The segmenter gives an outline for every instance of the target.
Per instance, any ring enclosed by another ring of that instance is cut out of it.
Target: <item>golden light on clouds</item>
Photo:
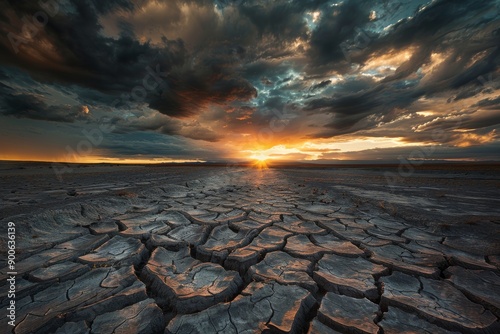
[[[374,56],[367,60],[363,66],[362,71],[372,70],[385,68],[394,70],[410,59],[417,48],[415,47],[410,47],[403,50],[392,50],[386,53],[379,55]]]
[[[426,64],[421,67],[421,71],[424,75],[420,82],[420,86],[421,85],[429,83],[432,83],[436,81],[442,80],[441,76],[443,75],[440,70],[445,63],[449,56],[449,54],[443,53],[432,53],[430,57],[430,61]]]
[[[424,110],[426,111],[420,111],[416,112],[417,115],[425,117],[429,117],[437,114],[436,113],[436,112],[428,110]]]
[[[319,19],[321,15],[321,12],[319,11],[315,11],[317,12],[313,12],[312,15],[312,20],[314,23],[318,22]]]
[[[458,139],[455,141],[455,145],[459,147],[469,147],[471,146],[484,144],[492,142],[496,139],[496,131],[495,129],[491,131],[490,132],[483,135],[474,133],[461,133],[458,135]]]
[[[269,148],[258,148],[242,150],[240,156],[234,157],[242,160],[249,159],[255,161],[293,161],[298,160],[311,161],[325,159],[324,155],[334,155],[339,160],[345,160],[349,153],[367,150],[390,148],[420,145],[426,145],[423,143],[405,142],[403,138],[374,137],[360,138],[346,138],[342,139],[334,140],[313,140],[287,145],[281,144],[273,146]]]
[[[249,156],[252,160],[261,161],[265,161],[269,159],[269,155],[268,155],[262,151],[255,151]]]
[[[288,156],[299,153],[302,153],[299,148],[293,147],[288,147],[285,145],[277,145],[267,149],[262,149],[244,150],[243,153],[248,154],[248,157],[253,160],[258,160],[262,161],[269,160],[286,160]]]

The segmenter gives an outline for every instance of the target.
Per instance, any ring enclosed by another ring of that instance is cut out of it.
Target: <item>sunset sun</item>
[[[269,162],[270,158],[269,156],[262,152],[257,152],[253,154],[249,157],[253,160],[252,166],[259,169],[267,169],[268,167]]]

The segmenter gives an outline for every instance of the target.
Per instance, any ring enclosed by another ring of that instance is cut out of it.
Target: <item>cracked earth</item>
[[[16,327],[9,327],[4,316],[0,321],[0,327],[11,329],[13,333],[261,333],[500,333],[500,215],[495,206],[498,195],[498,179],[483,178],[449,184],[455,179],[428,174],[391,192],[380,177],[367,173],[314,170],[258,170],[231,168],[181,170],[173,168],[144,174],[136,170],[75,174],[61,185],[51,174],[35,176],[18,175],[15,182],[2,176],[2,226],[15,221],[17,237]],[[470,182],[488,182],[480,196],[469,191],[465,197],[457,197],[456,189],[470,189]],[[0,283],[5,284],[7,276],[6,256],[1,257]],[[4,311],[8,302],[6,285],[1,285],[0,304]],[[428,189],[426,182],[441,189],[437,195]],[[4,255],[6,237],[1,238]]]

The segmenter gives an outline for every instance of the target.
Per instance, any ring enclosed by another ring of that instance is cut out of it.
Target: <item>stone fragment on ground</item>
[[[410,243],[401,245],[403,247],[415,253],[419,253],[433,255],[440,255],[447,259],[450,264],[455,265],[459,265],[467,268],[474,269],[497,270],[498,268],[494,265],[487,262],[486,263],[485,256],[476,255],[452,248],[435,241],[411,241]]]
[[[274,224],[274,225],[290,232],[295,233],[307,235],[314,234],[327,234],[326,230],[318,226],[312,221],[306,221],[302,220],[296,216],[283,215],[283,221],[278,222]]]
[[[277,251],[266,254],[263,260],[249,269],[248,274],[248,278],[257,281],[264,281],[273,280],[281,284],[287,285],[294,284],[302,287],[314,293],[317,292],[318,288],[316,282],[311,277],[313,263],[307,260],[294,258],[286,253],[281,251]]]
[[[37,282],[61,282],[78,277],[90,270],[89,266],[81,264],[68,261],[50,266],[45,268],[39,268],[29,273],[28,277],[30,281]]]
[[[161,309],[158,307],[153,299],[147,299],[137,303],[126,307],[120,310],[103,314],[96,317],[92,323],[91,332],[94,334],[107,334],[111,333],[116,334],[123,334],[134,333],[141,334],[162,333],[165,327],[165,320]]]
[[[353,298],[328,292],[323,298],[317,316],[319,321],[331,328],[341,332],[350,333],[356,333],[377,334],[380,329],[376,324],[375,321],[379,313],[379,306],[365,298],[361,299]]]
[[[309,329],[307,333],[310,334],[341,334],[341,332],[336,331],[332,329],[315,318],[311,323]]]
[[[147,251],[144,245],[138,239],[132,238],[126,238],[119,236],[114,236],[114,237],[92,252],[88,254],[79,257],[80,262],[96,266],[123,266],[131,264],[137,266],[146,258]]]
[[[274,222],[275,221],[279,221],[279,215],[271,215],[259,213],[252,211],[251,211],[248,216],[248,218],[256,221],[263,224],[270,224]]]
[[[459,332],[452,332],[437,326],[427,321],[420,318],[414,314],[406,312],[395,307],[389,307],[387,312],[384,313],[382,319],[378,324],[383,330],[385,334],[412,334],[416,333],[429,334],[459,334]]]
[[[14,330],[16,334],[38,332],[50,332],[64,324],[64,319],[59,316],[64,313],[68,316],[84,307],[97,303],[107,298],[118,294],[123,290],[139,281],[135,275],[132,267],[123,267],[119,269],[109,268],[100,268],[94,269],[73,280],[69,280],[64,282],[54,284],[43,290],[34,294],[32,297],[28,296],[18,301],[16,305],[17,309],[17,324]],[[121,308],[127,305],[127,298],[120,304],[114,302],[115,306]]]
[[[286,238],[292,235],[292,233],[273,226],[264,229],[254,238],[250,244],[244,247],[238,248],[231,252],[224,263],[225,266],[230,269],[239,271],[242,275],[247,271],[249,267],[257,263],[262,256],[269,252],[279,250],[284,247]]]
[[[246,220],[237,222],[233,222],[229,223],[230,228],[238,231],[243,230],[256,230],[260,231],[267,227],[271,226],[272,222],[264,223],[255,220],[251,220],[250,219]]]
[[[197,247],[197,256],[200,260],[213,262],[222,264],[227,257],[229,253],[238,248],[248,245],[258,233],[256,230],[233,232],[228,225],[222,225],[214,228],[211,233],[206,243]]]
[[[212,263],[203,263],[190,257],[189,248],[185,247],[177,251],[171,251],[161,248],[156,249],[142,271],[142,276],[160,298],[163,305],[171,305],[178,313],[190,313],[200,311],[220,302],[226,301],[234,297],[243,283],[241,278],[237,272],[225,270],[222,266]]]
[[[247,215],[245,211],[238,209],[236,209],[229,212],[227,212],[219,214],[215,220],[220,223],[228,223],[240,221],[246,218]]]
[[[163,218],[164,222],[173,228],[175,228],[181,226],[185,226],[191,224],[190,220],[187,219],[185,215],[178,211],[174,210],[169,210],[163,214]]]
[[[367,247],[367,249],[370,254],[370,260],[376,263],[382,264],[399,271],[407,273],[436,278],[439,277],[440,270],[439,267],[446,264],[446,260],[443,256],[436,254],[428,254],[416,252],[412,252],[406,249],[396,245],[385,245],[387,246],[375,247]]]
[[[283,250],[293,256],[307,259],[311,261],[316,261],[320,259],[325,253],[330,253],[331,251],[329,249],[316,245],[305,235],[294,235],[296,236],[289,237]]]
[[[88,234],[54,246],[54,248],[42,251],[16,263],[16,269],[17,275],[21,276],[34,270],[37,269],[68,261],[73,261],[81,255],[91,251],[93,249],[106,242],[110,238],[106,235],[102,235],[96,236]],[[0,277],[3,279],[8,271],[9,272],[8,268],[0,269]]]
[[[345,239],[357,245],[362,244],[368,246],[376,247],[393,244],[391,240],[382,239],[377,237],[373,235],[369,235],[363,228],[353,227],[347,226],[335,221],[330,222],[320,222],[319,225],[325,228],[335,235],[343,239]]]
[[[188,225],[182,225],[175,228],[166,235],[162,235],[154,234],[149,237],[146,244],[149,250],[155,247],[163,247],[167,249],[172,249],[176,250],[182,247],[187,246],[197,246],[205,242],[207,238],[209,233],[209,229],[207,226],[203,226],[195,224]]]
[[[140,223],[142,222],[136,222],[132,224],[128,223],[122,223],[125,225],[126,229],[118,233],[122,236],[127,237],[133,237],[145,239],[149,237],[153,234],[164,234],[168,232],[171,228],[163,222],[159,222],[153,221],[155,222]]]
[[[314,280],[325,290],[353,297],[360,298],[365,297],[373,301],[377,300],[379,296],[378,288],[375,284],[375,279],[381,276],[389,273],[388,268],[368,261],[360,257],[356,258],[349,258],[331,254],[326,254],[318,263],[318,268],[314,273]]]
[[[392,242],[399,243],[404,243],[406,242],[406,238],[397,235],[396,232],[389,229],[380,228],[375,226],[365,229],[366,233],[370,235],[378,238],[384,240],[388,240]]]
[[[402,237],[413,240],[418,241],[434,241],[438,242],[442,241],[445,237],[429,232],[428,232],[419,228],[409,228],[402,233]]]
[[[498,273],[491,271],[466,269],[458,266],[453,266],[446,269],[445,275],[449,276],[448,280],[457,288],[461,291],[470,299],[478,303],[486,305],[498,316],[500,312],[500,276]]]
[[[68,333],[75,334],[90,334],[90,329],[87,325],[85,321],[81,321],[79,322],[69,322],[65,323],[62,327],[58,328],[55,334],[70,334]]]
[[[97,315],[122,309],[122,308],[133,304],[148,298],[145,285],[142,281],[136,280],[131,285],[112,295],[85,306],[81,306],[75,311],[66,315],[66,320],[74,322],[84,320],[89,322],[93,320]]]
[[[464,252],[481,256],[488,255],[499,255],[500,234],[496,233],[490,233],[493,231],[498,230],[498,223],[487,220],[472,224],[474,233],[471,233],[471,228],[466,225],[455,225],[446,233],[446,237],[443,242],[444,245]]]
[[[420,317],[449,330],[463,332],[492,333],[500,330],[498,319],[488,310],[481,305],[475,303],[470,300],[459,290],[447,281],[430,279],[422,277],[417,278],[400,272],[394,272],[391,276],[383,277],[380,279],[383,284],[383,291],[381,302],[384,307],[391,306],[402,308],[416,314]]]
[[[326,235],[312,235],[311,239],[315,244],[327,249],[331,253],[344,256],[351,257],[365,256],[365,252],[350,242],[349,241],[341,240],[332,234],[328,234]]]
[[[197,333],[201,334],[208,333],[258,333],[268,331],[279,333],[299,333],[305,322],[305,317],[316,301],[306,289],[293,285],[286,286],[275,283],[262,283],[252,282],[241,294],[231,302],[219,304],[197,313],[188,315],[178,315],[168,324],[166,333],[182,334],[187,333]]]

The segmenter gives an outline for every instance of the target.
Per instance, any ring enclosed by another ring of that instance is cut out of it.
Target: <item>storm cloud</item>
[[[40,2],[7,0],[0,16],[0,118],[37,121],[42,128],[66,124],[85,127],[97,126],[103,118],[112,119],[115,128],[103,144],[109,154],[130,155],[173,156],[177,146],[185,158],[226,158],[228,147],[243,151],[252,146],[298,145],[304,142],[390,136],[406,143],[431,143],[432,131],[439,129],[452,133],[440,143],[454,150],[453,157],[465,146],[464,156],[473,156],[474,146],[497,143],[500,78],[500,0],[474,2],[463,0],[364,0],[260,1],[181,0],[47,1],[43,7]],[[165,141],[165,147],[153,143],[146,149],[144,143],[152,139]],[[119,136],[134,136],[134,141],[115,142]],[[73,135],[60,132],[62,142]],[[19,132],[24,131],[21,123],[15,122]]]

